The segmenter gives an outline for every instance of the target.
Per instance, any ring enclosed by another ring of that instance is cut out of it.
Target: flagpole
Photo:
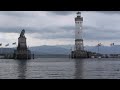
[[[9,54],[10,49],[8,48],[8,52],[6,53],[7,59]],[[9,43],[4,46],[8,47],[9,46]]]
[[[1,47],[1,55],[2,53],[2,45]]]
[[[98,54],[99,52],[99,39],[98,42],[98,46],[97,44],[98,50]]]
[[[7,54],[8,52],[7,50],[5,58],[6,57],[7,59]],[[5,47],[8,47],[6,45],[5,45]],[[8,48],[6,48],[4,48],[6,49]]]
[[[17,49],[17,45],[15,41],[13,44],[14,46],[15,44],[14,51],[15,53]],[[16,53],[15,55],[15,60],[16,58]]]
[[[16,41],[15,43],[11,43],[14,45],[16,45]],[[18,47],[16,46],[14,47],[12,48],[14,48]]]
[[[69,58],[71,58],[72,48],[72,46],[70,50]]]
[[[97,53],[99,53],[99,41],[98,39],[97,49]]]
[[[0,52],[1,55],[2,53],[2,46],[0,49],[1,49]]]
[[[10,49],[8,45],[8,47],[8,57],[9,59],[9,55]]]
[[[0,46],[1,46],[1,45],[0,44]],[[1,48],[2,50],[2,47]],[[1,52],[2,52],[2,51],[1,50]],[[1,53],[0,52],[0,54],[1,54]]]

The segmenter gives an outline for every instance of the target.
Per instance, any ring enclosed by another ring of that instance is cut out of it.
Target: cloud
[[[50,11],[46,14],[50,15],[54,15],[65,16],[71,15],[74,14],[75,16],[78,11]],[[86,11],[79,11],[82,13],[88,12]]]
[[[32,17],[36,15],[32,13],[35,13],[32,11],[0,11],[0,15],[10,16],[15,17],[26,17],[27,18],[28,17]]]
[[[26,30],[26,33],[34,33],[36,31],[37,33],[37,31],[31,28],[24,27],[22,28],[21,26],[20,28],[16,27],[0,27],[0,33],[4,33],[2,34],[9,33],[20,33],[24,28]]]
[[[96,12],[106,14],[110,15],[111,13],[111,15],[116,14],[120,14],[120,11],[98,11]]]
[[[59,28],[62,29],[69,31],[71,30],[75,30],[75,26],[72,26],[68,25],[70,26],[63,26]]]
[[[29,44],[34,42],[35,43],[31,45],[36,45],[43,42],[42,41],[48,42],[47,41],[51,44],[53,41],[54,43],[54,44],[60,40],[62,40],[59,42],[66,43],[74,42],[74,37],[75,25],[74,18],[76,17],[76,13],[77,11],[35,11],[0,11],[0,27],[1,43],[2,41],[2,37],[4,37],[4,42],[10,41],[10,39],[12,39],[12,35],[16,34],[14,35],[17,37],[13,37],[17,39],[12,40],[11,41],[17,40],[18,37],[22,29],[25,29],[26,31],[26,36],[28,39]],[[102,11],[91,11],[93,12],[87,11],[82,11],[82,15],[84,19],[83,26],[83,36],[85,40],[102,40],[106,41],[111,40],[118,40],[120,37],[120,18],[119,14],[120,12],[116,11],[110,11],[106,12]],[[8,38],[7,36],[8,34]],[[9,36],[10,34],[10,38]]]
[[[41,38],[41,39],[71,39],[71,38],[74,38],[74,33],[73,34],[74,30],[73,29],[68,29],[68,27],[55,27],[55,28],[49,28],[49,27],[42,30],[40,30],[40,32],[39,33],[37,33],[34,35],[34,34],[32,34],[34,38]],[[66,28],[66,29],[65,29]],[[37,35],[36,35],[37,34]]]
[[[52,11],[48,12],[49,14],[56,15],[64,15],[62,16],[66,15],[69,15],[75,13],[75,11]]]
[[[83,28],[83,38],[87,39],[88,40],[104,40],[119,39],[120,38],[119,33],[120,35],[120,30],[114,29],[110,29],[99,27],[90,26],[84,25]],[[57,37],[58,36],[60,38],[61,35],[61,37],[62,39],[62,37],[65,38],[72,38],[70,39],[74,38],[74,33],[75,27],[73,26],[62,26],[64,27],[60,27],[60,29],[63,29],[64,33],[62,33],[62,36],[60,32],[60,35],[59,35],[56,35],[56,39]]]

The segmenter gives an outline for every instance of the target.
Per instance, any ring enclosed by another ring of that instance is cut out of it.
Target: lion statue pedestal
[[[20,37],[18,39],[18,45],[17,50],[14,51],[14,58],[17,59],[23,59],[21,60],[27,59],[31,59],[31,52],[32,51],[28,50],[26,42],[26,38],[24,34],[25,34],[25,30],[23,29],[21,32]]]

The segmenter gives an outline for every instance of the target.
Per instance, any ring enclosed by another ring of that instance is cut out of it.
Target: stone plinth
[[[32,51],[28,50],[26,42],[26,37],[24,36],[25,30],[22,30],[22,31],[19,38],[18,39],[18,45],[17,50],[14,51],[14,58],[17,59],[24,59],[22,60],[27,59],[31,59],[31,52]]]
[[[89,58],[88,52],[84,51],[72,51],[71,54],[71,58]]]

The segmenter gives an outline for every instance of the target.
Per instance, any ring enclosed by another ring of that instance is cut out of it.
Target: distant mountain
[[[58,54],[69,55],[70,53],[70,49],[74,47],[71,45],[60,45],[52,46],[44,45],[42,46],[31,47],[29,48],[32,52],[33,53],[39,55],[54,54]],[[115,45],[113,46],[101,46],[99,49],[99,53],[106,54],[120,54],[120,45]],[[13,53],[15,49],[13,48],[0,48],[0,55],[2,53],[6,54],[7,53],[11,53],[12,54]],[[98,52],[98,48],[95,46],[85,46],[85,50],[94,52]]]
[[[61,45],[53,46],[49,46],[43,45],[45,46],[31,47],[30,49],[31,51],[41,54],[68,54],[66,55],[70,54],[70,49],[73,48],[73,45]],[[99,53],[106,54],[120,54],[120,45],[115,45],[113,46],[100,46],[99,49]],[[85,50],[94,52],[98,52],[98,47],[94,46],[85,46]]]
[[[120,45],[115,45],[113,46],[100,46],[99,49],[99,53],[106,54],[120,54]],[[86,46],[85,49],[89,51],[98,52],[98,47],[94,46]]]
[[[67,54],[68,55],[70,51],[69,49],[64,48],[56,46],[52,46],[42,45],[44,46],[31,47],[30,49],[33,53],[40,54]]]

